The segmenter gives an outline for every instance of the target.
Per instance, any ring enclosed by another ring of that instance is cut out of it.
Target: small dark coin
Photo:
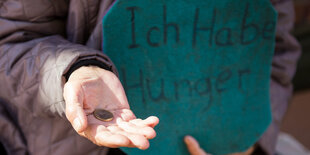
[[[107,122],[113,120],[113,114],[109,111],[102,109],[96,109],[93,113],[95,118],[97,118],[99,120]]]

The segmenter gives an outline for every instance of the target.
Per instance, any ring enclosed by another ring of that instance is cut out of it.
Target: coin
[[[107,122],[113,120],[113,114],[109,111],[102,109],[95,109],[95,111],[93,113],[95,118],[97,118],[99,120]]]

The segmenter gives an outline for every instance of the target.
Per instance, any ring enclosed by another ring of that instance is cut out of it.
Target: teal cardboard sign
[[[135,155],[140,154],[188,154],[182,138],[186,135],[192,135],[198,140],[202,148],[211,154],[223,154],[244,151],[256,142],[268,126],[271,120],[269,93],[269,85],[271,61],[273,53],[275,36],[276,14],[268,0],[223,0],[219,1],[209,0],[118,0],[109,11],[103,20],[104,51],[112,60],[118,68],[121,80],[126,92],[131,108],[139,118],[145,118],[151,115],[159,116],[160,124],[156,127],[157,137],[150,141],[150,148],[144,151],[133,148],[122,148],[126,153]]]

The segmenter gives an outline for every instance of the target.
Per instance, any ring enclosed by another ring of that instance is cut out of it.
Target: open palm
[[[66,103],[66,116],[78,134],[87,138],[99,146],[116,147],[136,147],[140,149],[147,149],[149,145],[148,139],[153,139],[156,135],[154,128],[158,123],[158,118],[154,116],[149,117],[145,120],[137,119],[130,109],[124,90],[118,78],[112,72],[96,67],[81,67],[73,72],[70,77],[64,88],[64,96]],[[104,122],[96,119],[92,113],[96,109],[104,109],[113,113],[114,117],[112,121]]]

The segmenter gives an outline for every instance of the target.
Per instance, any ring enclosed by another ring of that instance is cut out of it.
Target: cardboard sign
[[[276,14],[268,0],[223,0],[219,1],[209,0],[118,0],[109,11],[103,20],[104,52],[110,57],[117,67],[131,107],[137,117],[142,118],[152,115],[159,116],[160,124],[156,127],[157,137],[150,141],[150,148],[144,151],[133,148],[122,148],[126,153],[135,155],[140,154],[188,154],[182,138],[186,135],[192,135],[198,140],[202,148],[211,154],[223,154],[244,151],[256,142],[268,126],[271,120],[269,93],[269,84],[271,63],[274,47],[276,18]]]

